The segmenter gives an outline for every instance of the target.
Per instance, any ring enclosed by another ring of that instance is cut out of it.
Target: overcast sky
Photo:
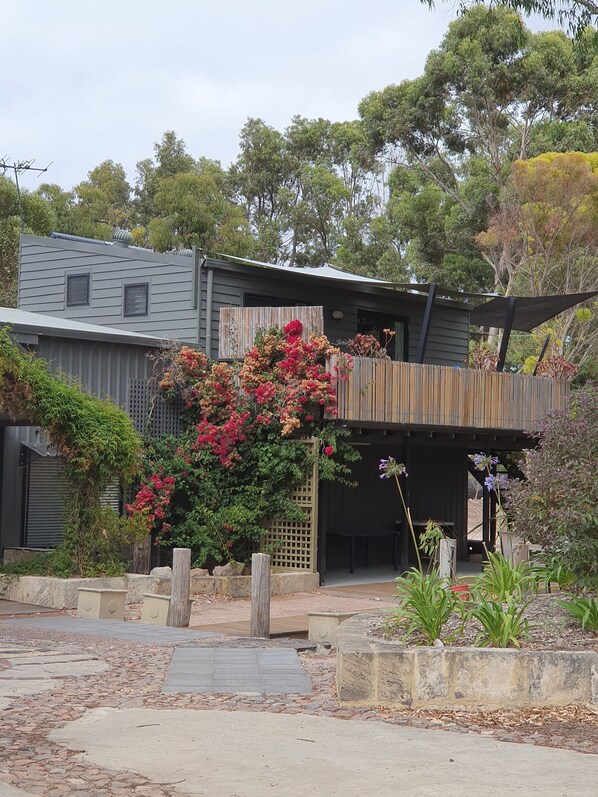
[[[455,11],[452,4],[439,2],[434,12],[413,0],[145,0],[3,0],[2,7],[2,38],[0,46],[0,155],[14,160],[35,159],[38,167],[53,162],[46,176],[22,178],[23,184],[33,188],[42,181],[55,182],[68,189],[86,177],[88,171],[107,158],[123,164],[132,183],[137,160],[153,155],[153,143],[169,128],[185,140],[191,155],[219,159],[225,167],[236,158],[239,132],[248,116],[258,117],[282,130],[295,114],[339,120],[356,118],[358,102],[369,92],[420,74],[429,50],[438,45]]]

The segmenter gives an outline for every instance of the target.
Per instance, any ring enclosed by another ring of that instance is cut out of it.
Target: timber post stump
[[[269,638],[270,634],[270,564],[271,558],[269,554],[253,553],[251,561],[251,606],[250,637]]]
[[[191,548],[173,548],[172,580],[171,597],[167,621],[167,626],[174,627],[188,627],[190,620],[190,611],[191,607],[190,590]]]

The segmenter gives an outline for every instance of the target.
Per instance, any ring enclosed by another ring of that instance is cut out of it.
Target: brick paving
[[[162,691],[174,649],[164,644],[147,644],[0,622],[0,639],[2,644],[49,650],[67,649],[101,659],[110,666],[103,674],[58,678],[54,686],[41,694],[17,697],[1,712],[2,732],[0,736],[0,781],[34,795],[50,795],[58,797],[181,797],[175,783],[156,783],[134,773],[112,770],[77,760],[76,753],[47,740],[48,732],[80,717],[89,709],[98,707],[171,709],[176,708],[304,714],[366,721],[379,720],[400,725],[482,735],[505,741],[566,748],[598,756],[598,715],[589,708],[507,711],[493,713],[401,711],[381,709],[348,709],[339,707],[334,690],[335,656],[304,652],[300,658],[312,684],[311,694],[270,695],[245,693],[231,695]],[[235,646],[249,649],[265,646],[253,640],[238,640]],[[196,640],[194,648],[215,647],[214,637]],[[0,660],[0,671],[8,662]]]

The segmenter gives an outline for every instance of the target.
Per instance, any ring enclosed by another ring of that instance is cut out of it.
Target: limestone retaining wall
[[[126,574],[125,576],[112,578],[82,578],[64,579],[36,576],[16,576],[0,574],[0,598],[56,609],[77,609],[79,587],[127,590],[126,604],[142,603],[144,593],[168,595],[171,589],[171,580],[149,575]],[[233,597],[246,597],[250,595],[251,587],[251,576],[216,577],[207,576],[191,579],[191,594],[222,595]],[[314,573],[299,571],[295,572],[275,573],[271,574],[271,590],[273,595],[301,592],[311,592],[319,586],[319,575]]]
[[[449,647],[408,647],[370,641],[367,635],[367,626],[373,615],[357,615],[341,624],[338,634],[337,665],[337,690],[341,704],[349,706],[368,706],[455,709],[494,709],[518,706],[561,706],[573,704],[598,704],[598,654],[591,651],[547,651],[506,649]]]

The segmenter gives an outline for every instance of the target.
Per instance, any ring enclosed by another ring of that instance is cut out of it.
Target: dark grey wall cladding
[[[125,410],[129,394],[129,379],[145,379],[151,375],[152,364],[147,355],[149,350],[142,346],[63,338],[44,337],[40,337],[38,353],[48,364],[52,372],[61,371],[71,376],[87,391],[102,398],[109,397]]]
[[[465,542],[467,519],[467,453],[466,449],[412,444],[409,453],[405,446],[389,439],[388,444],[363,445],[357,448],[363,459],[352,466],[352,478],[359,484],[355,488],[327,482],[321,488],[322,513],[329,536],[326,542],[327,567],[332,569],[348,567],[348,541],[334,536],[334,532],[353,531],[365,534],[387,532],[395,528],[395,522],[402,517],[399,499],[393,482],[379,479],[379,459],[394,456],[398,462],[409,462],[408,500],[413,520],[425,521],[432,519],[452,522],[459,542],[459,557],[466,554]],[[368,555],[372,566],[389,563],[391,559],[391,539],[370,539]],[[356,545],[357,565],[363,567],[363,546]]]
[[[193,258],[173,255],[162,255],[148,251],[23,235],[21,239],[19,294],[19,309],[43,313],[145,333],[164,338],[195,342],[197,338],[197,311],[193,306]],[[146,282],[149,287],[149,315],[141,317],[125,317],[123,313],[123,294],[125,285]],[[66,282],[67,274],[90,273],[90,306],[66,307]]]
[[[408,318],[409,360],[415,361],[426,298],[398,292],[373,292],[364,286],[335,283],[315,277],[311,281],[303,275],[284,275],[243,264],[227,267],[220,263],[208,260],[208,266],[214,266],[211,331],[212,335],[211,356],[218,356],[219,311],[222,306],[243,306],[244,295],[248,293],[275,297],[279,303],[303,303],[324,306],[325,332],[333,342],[350,338],[356,333],[358,309],[372,310]],[[469,312],[461,307],[435,304],[425,358],[425,363],[452,366],[463,365],[467,359],[469,328]],[[201,280],[201,318],[206,319],[207,268],[203,268]],[[335,309],[341,310],[345,314],[341,320],[332,320],[331,311]],[[205,348],[205,324],[199,344]]]
[[[199,344],[205,349],[208,270],[213,270],[211,334],[211,356],[218,356],[219,312],[223,306],[243,306],[244,295],[248,293],[274,297],[278,302],[301,303],[324,306],[325,331],[333,341],[351,338],[356,332],[357,310],[362,309],[408,317],[409,359],[415,361],[426,297],[384,290],[364,285],[336,282],[309,275],[308,270],[279,272],[247,264],[208,260],[201,271],[200,325],[194,295],[194,258],[159,254],[144,250],[23,235],[21,239],[21,264],[19,298],[19,308],[135,331],[184,342],[198,342],[198,326],[202,326]],[[464,364],[467,354],[469,312],[458,305],[435,304],[425,360],[429,364],[455,366]],[[149,315],[142,317],[124,317],[123,312],[124,285],[149,282]],[[67,274],[90,273],[90,306],[65,307]],[[343,310],[344,318],[336,321],[330,316],[333,309]]]

